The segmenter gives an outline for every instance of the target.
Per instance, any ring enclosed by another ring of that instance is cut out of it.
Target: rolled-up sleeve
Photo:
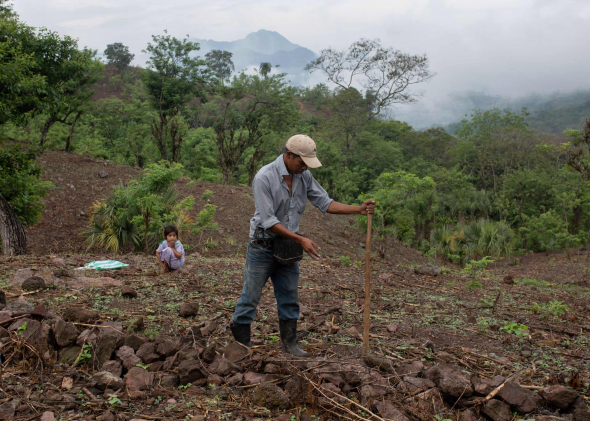
[[[311,181],[308,184],[307,197],[310,202],[322,212],[325,213],[333,200],[323,188],[313,177],[310,172]]]
[[[265,229],[269,229],[273,226],[280,223],[280,220],[276,217],[273,200],[269,183],[264,177],[256,178],[253,183],[253,190],[256,208],[259,213],[261,226]]]

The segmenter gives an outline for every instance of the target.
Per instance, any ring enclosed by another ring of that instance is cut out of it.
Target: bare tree
[[[324,72],[330,81],[344,90],[360,85],[365,91],[366,95],[372,101],[371,108],[374,116],[378,115],[386,107],[396,103],[403,104],[415,102],[422,92],[409,92],[408,88],[412,85],[424,82],[436,75],[429,70],[429,63],[426,55],[410,55],[391,48],[382,47],[379,39],[373,40],[361,39],[352,44],[347,50],[340,51],[329,48],[321,51],[319,57],[306,65],[305,69],[311,72],[318,70]]]
[[[2,251],[5,256],[26,254],[27,245],[26,244],[26,235],[22,224],[16,213],[5,199],[0,194],[0,236],[2,243]]]

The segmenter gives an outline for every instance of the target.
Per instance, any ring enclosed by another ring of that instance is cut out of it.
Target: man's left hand
[[[360,213],[361,215],[374,214],[375,207],[375,203],[377,203],[373,200],[367,200],[361,205],[361,209]]]

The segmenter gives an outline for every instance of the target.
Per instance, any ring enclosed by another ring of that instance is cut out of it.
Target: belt
[[[249,241],[253,244],[260,245],[268,245],[273,243],[271,242],[275,241],[271,238],[266,238],[268,239],[253,239]]]

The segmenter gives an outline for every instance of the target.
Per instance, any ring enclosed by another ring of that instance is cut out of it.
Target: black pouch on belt
[[[279,263],[284,265],[300,261],[303,257],[303,250],[302,246],[298,243],[290,239],[289,239],[276,235],[273,240],[273,256],[275,260]]]

